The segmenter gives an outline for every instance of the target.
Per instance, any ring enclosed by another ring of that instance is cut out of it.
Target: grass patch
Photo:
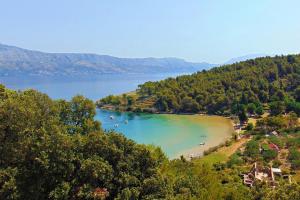
[[[216,163],[222,162],[226,162],[228,158],[228,156],[226,156],[226,154],[219,152],[216,152],[212,153],[201,158],[193,160],[194,163],[197,164],[201,164],[201,165],[203,164],[212,165]]]

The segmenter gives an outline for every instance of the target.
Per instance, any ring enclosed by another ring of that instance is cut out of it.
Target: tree
[[[277,189],[275,190],[271,188],[267,189],[266,190],[263,195],[263,200],[283,200],[300,199],[300,187],[298,184],[294,183],[290,184],[278,185],[280,186],[275,188]]]
[[[181,105],[182,103],[181,110],[181,111],[186,112],[188,112],[195,113],[199,111],[199,107],[197,102],[193,99],[190,97],[186,97],[182,100]]]
[[[288,112],[295,112],[299,117],[300,115],[300,102],[296,102],[291,100],[289,101],[287,101],[286,104],[286,108]]]
[[[17,183],[16,178],[17,170],[16,168],[14,169],[7,167],[9,168],[3,169],[0,168],[0,199],[5,199],[9,200],[18,199],[19,197],[18,191],[17,188]]]
[[[260,155],[259,144],[257,141],[253,140],[249,141],[246,145],[245,151],[245,155],[253,159],[257,159],[259,156]]]
[[[274,101],[276,102],[272,102],[268,105],[270,106],[270,111],[272,115],[278,115],[283,113],[284,112],[286,108],[284,102],[280,101]]]
[[[295,96],[295,100],[298,102],[300,102],[300,86],[298,86],[295,90],[294,94]]]
[[[255,113],[256,109],[257,109],[255,104],[253,103],[251,103],[247,105],[247,109],[248,113],[253,114]]]
[[[244,161],[240,156],[239,157],[236,153],[232,155],[227,163],[228,167],[230,167],[230,168],[234,166],[235,165],[240,165],[244,163]]]
[[[261,106],[260,106],[256,108],[255,113],[258,115],[263,115],[264,113],[263,107]]]
[[[137,199],[144,199],[151,196],[165,199],[167,194],[165,183],[158,174],[158,169],[165,157],[162,152],[156,149],[149,150],[146,146],[137,144],[121,135],[113,132],[105,132],[100,128],[95,127],[94,115],[96,111],[92,101],[80,96],[75,97],[70,101],[53,101],[48,96],[33,90],[10,92],[3,91],[8,94],[6,98],[0,100],[0,177],[0,199],[115,199],[130,190],[131,196]],[[77,132],[70,131],[70,127],[74,130]]]
[[[186,75],[154,82],[147,82],[139,86],[137,90],[137,98],[136,105],[142,110],[150,110],[154,108],[158,111],[162,111],[195,113],[200,110],[212,114],[223,115],[238,114],[243,112],[260,115],[263,114],[263,109],[262,104],[268,103],[272,109],[272,114],[276,115],[285,112],[285,106],[283,102],[287,99],[298,100],[299,80],[299,73],[300,56],[295,54],[293,62],[288,62],[287,56],[283,56],[260,58],[252,60],[224,66],[201,72],[195,73],[191,75]],[[248,110],[243,110],[242,105],[248,105]],[[299,115],[300,111],[292,110]],[[293,108],[299,108],[294,106],[297,104],[293,104]]]
[[[99,122],[94,120],[94,118],[96,114],[95,108],[95,104],[90,100],[82,96],[78,95],[78,96],[73,97],[71,101],[69,102],[64,101],[66,100],[61,100],[57,102],[60,109],[59,116],[60,114],[60,119],[68,128],[69,133],[73,134],[77,133],[86,134],[90,132],[100,130],[100,124]]]
[[[278,154],[277,151],[269,149],[270,150],[264,150],[262,154],[265,161],[269,161],[268,162],[276,158]]]
[[[253,123],[248,123],[246,127],[246,130],[250,131],[250,129],[251,131],[254,127]]]
[[[136,100],[134,97],[129,95],[128,97],[127,95],[127,99],[128,105],[129,107],[135,104]]]
[[[240,112],[238,116],[240,121],[243,122],[248,120],[248,116],[247,116],[246,112],[242,111],[243,112]]]

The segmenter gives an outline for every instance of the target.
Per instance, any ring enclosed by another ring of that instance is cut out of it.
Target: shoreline
[[[234,133],[235,133],[233,120],[230,119],[223,116],[215,115],[203,115],[195,114],[195,116],[212,117],[222,118],[223,122],[221,122],[223,127],[223,128],[227,127],[227,130],[216,127],[212,124],[208,127],[209,131],[208,137],[210,141],[205,142],[205,145],[198,145],[192,148],[186,150],[178,154],[176,157],[184,156],[185,158],[189,160],[206,156],[205,153],[206,152],[210,150],[215,148],[217,150],[227,145],[225,144],[231,140]],[[226,125],[231,124],[228,126]],[[210,133],[213,132],[212,134]]]
[[[148,112],[132,111],[120,110],[114,109],[117,107],[111,106],[104,106],[98,107],[97,105],[97,109],[99,109],[109,111],[116,112],[129,113],[146,114],[162,114],[179,115],[192,115],[209,116],[215,116],[222,117],[230,119],[230,116],[220,115],[210,114],[203,112],[202,114],[201,112],[197,113],[191,113],[177,112],[179,113],[171,112],[157,112],[159,111],[153,112]]]
[[[177,159],[181,157],[179,156],[184,156],[186,159],[197,158],[205,156],[204,152],[209,150],[212,148],[218,148],[225,145],[227,141],[231,139],[233,134],[235,131],[234,126],[234,122],[231,118],[227,116],[207,114],[201,113],[161,113],[163,112],[157,113],[140,112],[124,111],[118,111],[111,109],[106,109],[102,108],[97,108],[97,109],[106,111],[111,112],[130,113],[139,115],[140,114],[148,114],[150,115],[155,114],[160,115],[187,116],[196,117],[193,119],[189,119],[189,120],[205,121],[204,124],[208,124],[206,128],[208,133],[205,137],[205,145],[198,145],[201,143],[200,139],[199,144],[191,148],[186,149],[176,154],[175,156],[171,157],[171,159]],[[213,120],[210,118],[215,118]]]

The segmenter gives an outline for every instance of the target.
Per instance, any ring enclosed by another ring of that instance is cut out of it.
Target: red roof
[[[280,149],[276,144],[272,143],[270,143],[269,146],[271,149],[278,151],[280,151]]]

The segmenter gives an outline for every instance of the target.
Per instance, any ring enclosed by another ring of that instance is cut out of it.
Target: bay
[[[195,156],[202,156],[204,151],[223,142],[230,137],[233,131],[231,121],[223,117],[215,116],[187,115],[159,114],[144,114],[146,113],[139,114],[126,112],[124,113],[112,111],[98,110],[96,118],[97,119],[102,122],[102,127],[107,130],[114,130],[123,134],[127,137],[139,143],[146,144],[153,144],[157,146],[160,146],[169,158],[177,158],[181,155],[188,157],[192,154]],[[205,145],[200,145],[200,143],[205,143]]]
[[[216,116],[184,115],[150,114],[124,113],[101,110],[97,110],[96,120],[101,121],[103,128],[107,130],[113,129],[123,134],[127,137],[139,143],[146,144],[153,144],[161,147],[169,158],[178,158],[181,154],[187,157],[190,155],[202,155],[204,151],[211,147],[219,144],[228,138],[231,134],[233,130],[230,120]],[[161,80],[168,77],[174,77],[180,74],[161,74],[139,75],[130,74],[132,75],[105,75],[95,78],[86,80],[79,79],[75,80],[73,79],[67,80],[48,78],[39,79],[39,78],[27,80],[20,78],[1,78],[0,83],[6,84],[6,87],[17,90],[31,89],[35,89],[47,94],[52,98],[57,99],[71,99],[74,95],[81,94],[95,101],[101,98],[111,94],[117,95],[123,93],[135,90],[139,85],[147,81],[154,81]],[[110,116],[114,116],[114,120],[110,119]],[[201,143],[205,143],[205,145],[198,145]]]

